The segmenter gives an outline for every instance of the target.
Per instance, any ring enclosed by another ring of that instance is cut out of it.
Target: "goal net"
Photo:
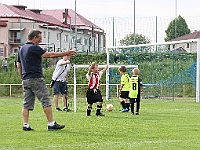
[[[199,39],[194,39],[190,40],[179,41],[158,43],[150,44],[146,44],[123,46],[118,46],[106,48],[106,55],[105,62],[101,62],[101,60],[95,60],[99,64],[99,68],[104,68],[106,63],[110,68],[103,74],[102,78],[101,87],[102,95],[106,97],[106,100],[113,98],[117,98],[118,94],[118,89],[120,85],[120,79],[121,75],[119,73],[118,68],[122,65],[126,66],[128,74],[131,76],[131,71],[134,67],[138,67],[140,70],[140,76],[143,82],[145,90],[145,94],[142,94],[142,98],[153,98],[168,99],[175,100],[176,98],[189,97],[194,97],[198,103],[200,98],[199,79],[200,73],[199,64],[200,54],[198,53],[200,49],[200,44]],[[74,110],[76,113],[77,107],[76,105],[77,101],[77,97],[83,97],[83,91],[87,91],[87,81],[85,76],[88,70],[89,64],[87,65],[74,65],[74,71],[73,69],[74,77]],[[119,56],[119,61],[116,63],[114,62],[114,58],[117,53]],[[78,82],[77,78],[80,75],[84,77]],[[85,92],[84,95],[85,98]]]

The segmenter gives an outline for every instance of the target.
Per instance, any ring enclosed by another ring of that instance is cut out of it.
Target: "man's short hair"
[[[30,29],[28,36],[28,40],[32,40],[35,36],[38,37],[40,33],[41,35],[42,32],[36,29],[32,29],[31,31]]]

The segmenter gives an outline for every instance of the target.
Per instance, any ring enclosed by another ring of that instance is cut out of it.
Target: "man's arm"
[[[76,51],[74,50],[68,50],[64,52],[45,52],[42,56],[42,58],[55,58],[65,56],[75,56],[76,55]]]
[[[17,65],[18,73],[21,79],[22,79],[22,70],[21,63],[17,62]]]

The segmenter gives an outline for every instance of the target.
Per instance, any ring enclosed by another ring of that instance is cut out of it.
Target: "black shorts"
[[[103,98],[102,97],[101,92],[98,88],[95,93],[93,89],[88,89],[86,93],[87,102],[88,104],[92,104],[98,102],[103,102]]]
[[[120,96],[120,97],[126,99],[124,98],[129,98],[129,91],[121,91]]]
[[[131,98],[129,99],[130,103],[133,103],[140,102],[140,98]]]

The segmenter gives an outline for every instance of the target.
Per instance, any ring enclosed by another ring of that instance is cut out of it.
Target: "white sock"
[[[53,126],[55,122],[56,121],[51,121],[53,122],[48,122],[48,126]]]
[[[31,126],[27,123],[24,123],[24,127],[29,128]]]

